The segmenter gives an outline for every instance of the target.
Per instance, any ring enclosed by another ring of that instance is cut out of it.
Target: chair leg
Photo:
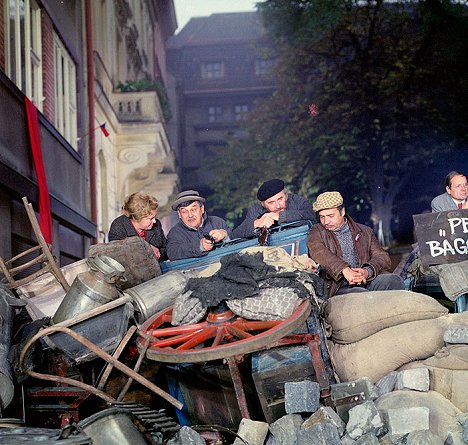
[[[51,268],[51,272],[66,292],[69,290],[70,286],[66,280],[60,269],[57,265],[53,256],[51,252],[50,247],[46,242],[44,238],[31,203],[29,203],[26,197],[23,197],[22,200],[24,204],[27,214],[36,237],[39,244],[49,263]]]

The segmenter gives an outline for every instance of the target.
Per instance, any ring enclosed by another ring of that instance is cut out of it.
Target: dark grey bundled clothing
[[[135,236],[139,236],[130,219],[130,218],[125,215],[121,215],[112,222],[110,227],[108,237],[109,241],[120,240]],[[160,252],[159,262],[167,259],[167,255],[166,250],[167,240],[164,234],[161,223],[157,218],[151,229],[146,230],[146,236],[145,240],[151,245],[158,248]]]
[[[278,224],[288,223],[298,221],[310,221],[314,224],[316,222],[315,213],[313,212],[312,205],[304,198],[295,194],[287,194],[286,209],[280,213]],[[254,229],[254,221],[269,211],[263,206],[261,202],[255,202],[248,211],[244,221],[237,227],[233,231],[233,238],[251,238],[258,235],[258,230]]]
[[[204,235],[215,229],[222,229],[227,231],[229,238],[231,235],[231,230],[223,219],[215,216],[206,216],[203,221],[201,226],[197,229],[193,229],[188,227],[180,221],[169,231],[167,239],[167,255],[170,260],[176,260],[202,256],[209,253],[201,250],[200,242]]]
[[[279,288],[284,287],[295,288],[300,298],[307,298],[309,294],[305,286],[298,281],[296,272],[279,272],[272,266],[268,265],[264,262],[262,253],[248,254],[232,253],[221,258],[221,267],[216,274],[205,278],[190,278],[184,291],[192,291],[191,296],[199,299],[203,307],[216,306],[223,300],[240,299],[257,295],[260,288],[269,287]]]

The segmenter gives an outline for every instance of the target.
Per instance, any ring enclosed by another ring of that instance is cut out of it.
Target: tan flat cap
[[[316,200],[313,204],[313,211],[318,212],[325,209],[336,208],[343,205],[343,198],[340,193],[336,191],[330,192],[325,192],[319,195]]]

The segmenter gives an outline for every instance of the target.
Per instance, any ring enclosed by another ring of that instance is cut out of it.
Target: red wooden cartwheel
[[[211,310],[204,321],[191,325],[171,326],[172,314],[172,307],[166,309],[153,316],[142,325],[138,332],[137,346],[140,350],[144,347],[147,336],[151,333],[151,339],[146,355],[148,359],[168,363],[193,363],[221,359],[253,352],[268,347],[292,332],[305,322],[310,313],[311,307],[309,300],[304,300],[288,319],[283,320],[269,321],[258,321],[244,319],[234,314],[224,306],[218,307]]]

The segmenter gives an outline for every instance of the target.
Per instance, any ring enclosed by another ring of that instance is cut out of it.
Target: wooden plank
[[[468,209],[460,209],[444,212],[413,215],[416,237],[419,245],[421,262],[425,265],[433,265],[454,263],[467,260],[468,256]]]

